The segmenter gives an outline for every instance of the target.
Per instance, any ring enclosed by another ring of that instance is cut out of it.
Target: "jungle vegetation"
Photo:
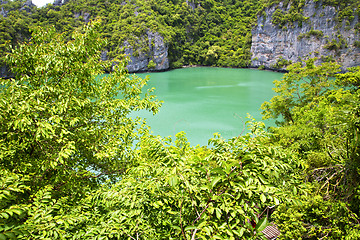
[[[101,29],[101,22],[91,22],[80,31],[74,31],[69,40],[67,35],[56,33],[55,29],[35,29],[30,40],[12,49],[6,56],[5,61],[15,75],[13,79],[1,79],[0,104],[1,133],[0,138],[0,239],[263,239],[262,230],[271,223],[276,223],[282,233],[280,239],[356,239],[360,238],[359,212],[360,188],[359,181],[360,155],[359,96],[360,68],[355,68],[346,73],[339,73],[339,66],[333,63],[325,63],[319,66],[314,65],[314,59],[290,65],[283,79],[275,82],[275,97],[263,104],[264,118],[278,118],[278,126],[266,131],[263,123],[248,119],[250,133],[227,140],[216,134],[209,141],[209,145],[193,147],[187,142],[185,133],[179,133],[174,140],[151,135],[143,120],[130,118],[129,113],[142,109],[156,113],[161,104],[151,92],[143,94],[141,89],[147,80],[129,76],[125,70],[126,59],[120,62],[112,75],[97,77],[111,62],[99,61],[101,50],[106,43],[96,29]],[[268,209],[276,210],[270,216]],[[122,99],[116,98],[120,92]]]
[[[90,20],[102,19],[102,25],[99,31],[102,37],[107,39],[107,43],[104,47],[108,52],[110,59],[121,58],[125,40],[136,49],[135,54],[148,53],[149,49],[148,39],[144,37],[148,31],[160,33],[169,48],[170,67],[174,68],[186,65],[198,65],[236,67],[246,67],[250,65],[251,56],[250,52],[252,35],[251,30],[256,23],[257,17],[266,6],[280,6],[272,17],[272,22],[280,27],[291,27],[294,22],[300,24],[309,20],[303,14],[302,9],[306,0],[225,0],[221,1],[213,0],[79,0],[71,0],[60,6],[51,4],[41,8],[34,7],[30,10],[23,7],[26,0],[10,0],[1,4],[1,8],[7,13],[5,18],[0,16],[0,54],[3,55],[6,43],[16,44],[30,37],[31,29],[36,26],[48,27],[53,25],[57,31],[69,35],[73,31]],[[321,1],[317,0],[319,7],[328,6],[334,6],[338,12],[337,19],[340,26],[345,22],[348,26],[360,13],[360,8],[357,0],[329,0]],[[359,25],[354,27],[359,30]]]
[[[152,136],[144,120],[128,116],[132,112],[144,109],[156,114],[161,104],[150,91],[143,93],[142,88],[148,80],[128,75],[125,69],[126,59],[119,56],[113,60],[118,63],[111,75],[100,75],[112,65],[112,61],[99,61],[102,49],[111,45],[112,38],[104,38],[104,21],[91,21],[84,26],[80,20],[70,20],[66,31],[60,32],[57,22],[45,23],[46,15],[54,5],[37,11],[44,19],[41,25],[32,15],[22,11],[9,12],[1,21],[18,21],[19,25],[11,25],[9,34],[3,38],[15,42],[11,48],[4,40],[2,47],[3,60],[14,74],[12,79],[0,79],[0,239],[236,239],[264,239],[262,231],[267,225],[275,223],[281,231],[280,239],[360,239],[360,111],[360,68],[352,68],[346,73],[340,73],[340,66],[329,62],[316,66],[313,59],[291,64],[283,78],[275,82],[274,97],[262,106],[264,118],[277,118],[277,126],[269,129],[262,123],[249,118],[247,125],[250,133],[227,140],[216,133],[207,146],[190,146],[184,133],[178,133],[175,139]],[[24,14],[19,19],[13,14]],[[27,24],[35,25],[30,30]],[[180,29],[172,34],[181,34]],[[18,35],[18,29],[24,32]]]

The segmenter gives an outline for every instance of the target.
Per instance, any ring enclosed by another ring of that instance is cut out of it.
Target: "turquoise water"
[[[164,137],[173,136],[180,131],[184,131],[191,145],[207,145],[208,141],[215,133],[219,133],[226,139],[245,133],[246,131],[244,124],[248,113],[256,119],[260,121],[262,117],[260,107],[264,101],[269,101],[275,93],[271,90],[274,86],[272,82],[276,79],[281,80],[282,74],[280,73],[250,69],[240,69],[197,67],[195,68],[188,68],[178,69],[166,72],[154,73],[138,74],[141,78],[149,74],[150,80],[147,87],[151,88],[156,87],[155,94],[164,102],[158,114],[154,116],[145,112],[140,112],[136,114],[147,119],[147,123],[151,126],[153,133]],[[273,124],[271,121],[266,124]]]

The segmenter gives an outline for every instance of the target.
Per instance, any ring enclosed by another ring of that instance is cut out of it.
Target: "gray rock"
[[[90,17],[91,17],[90,13],[81,11],[82,12],[75,12],[74,15],[75,18],[79,18],[80,16],[83,17],[85,23],[88,23],[90,21]]]
[[[0,68],[0,77],[3,78],[11,78],[15,76],[11,73],[6,65],[1,65]]]
[[[103,61],[107,61],[108,59],[108,55],[107,57],[108,51],[106,50],[102,50],[101,52],[100,59]]]
[[[26,0],[26,1],[22,7],[21,10],[25,10],[27,12],[31,12],[31,9],[37,5],[34,5],[31,0]]]
[[[6,11],[3,6],[1,6],[0,11],[0,13],[3,17],[7,17],[9,11]],[[0,0],[0,5],[6,4],[7,2],[8,1],[4,1]]]
[[[124,53],[129,57],[129,61],[127,67],[128,71],[131,72],[154,71],[160,71],[165,70],[169,68],[168,51],[168,47],[163,38],[159,33],[155,32],[148,31],[146,35],[141,38],[143,39],[138,39],[138,42],[147,43],[148,47],[148,51],[144,51],[141,49],[134,49],[134,47],[130,45],[128,41],[124,41]],[[155,64],[155,68],[149,69],[148,66],[151,59]]]
[[[20,9],[20,10],[24,10],[29,13],[31,12],[33,7],[35,7],[35,6],[32,2],[31,0],[26,0]],[[9,10],[6,10],[2,7],[4,6],[1,6],[0,9],[0,13],[3,17],[7,17],[7,16],[9,12]],[[0,0],[0,5],[1,5],[8,3],[8,1],[6,1]]]
[[[53,5],[57,6],[61,6],[67,3],[69,0],[54,0],[54,1]]]
[[[192,1],[189,2],[189,0],[186,0],[186,4],[191,7],[193,11],[195,10],[196,6],[194,2]]]
[[[257,25],[252,29],[252,45],[251,49],[252,57],[252,67],[258,67],[262,65],[271,70],[278,60],[282,58],[296,63],[300,58],[328,56],[333,58],[342,66],[343,70],[351,67],[360,65],[360,49],[354,46],[355,41],[359,41],[360,35],[354,31],[354,27],[358,22],[358,15],[350,24],[350,26],[345,26],[345,22],[340,28],[337,28],[337,23],[335,19],[337,15],[335,8],[328,6],[322,6],[321,2],[307,1],[303,10],[304,17],[308,17],[308,21],[299,26],[296,21],[292,27],[288,24],[282,29],[272,24],[272,16],[277,8],[287,10],[281,6],[275,6],[265,9],[266,17],[262,16],[258,17]],[[323,48],[327,43],[333,39],[338,40],[339,35],[346,40],[347,47],[337,50],[330,50]],[[308,33],[311,29],[323,32],[323,37],[310,36],[307,38],[299,38],[300,35]],[[316,63],[322,63],[321,58]]]

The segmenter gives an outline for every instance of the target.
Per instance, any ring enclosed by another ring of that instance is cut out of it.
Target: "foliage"
[[[1,5],[10,10],[7,17],[0,17],[0,55],[8,43],[17,44],[30,36],[29,30],[35,26],[55,26],[57,31],[66,34],[69,38],[72,31],[90,20],[102,18],[102,25],[99,30],[103,38],[108,40],[106,45],[107,55],[111,60],[123,55],[125,42],[132,46],[135,54],[144,53],[151,56],[151,46],[147,33],[152,32],[157,32],[164,38],[165,44],[169,47],[168,51],[170,63],[170,67],[180,67],[184,65],[200,65],[238,67],[248,67],[251,63],[251,30],[256,21],[258,16],[265,8],[273,5],[282,7],[277,8],[272,17],[273,23],[283,28],[292,27],[296,21],[300,27],[303,22],[307,22],[308,18],[304,17],[302,12],[306,2],[302,0],[248,0],[244,1],[236,0],[217,1],[199,0],[160,1],[150,0],[146,1],[134,0],[130,2],[119,0],[100,1],[72,0],[60,6],[49,4],[41,9],[33,8],[30,13],[23,10],[24,0],[14,0]],[[338,20],[352,22],[359,11],[356,0],[346,1],[334,1],[328,0],[321,3],[325,6],[336,6]],[[316,30],[311,30],[305,37],[314,36],[318,38],[324,37]],[[330,48],[337,47],[333,43]]]
[[[103,37],[108,39],[106,46],[109,58],[115,58],[122,55],[125,41],[138,51],[149,54],[149,46],[147,35],[148,31],[159,32],[169,46],[169,56],[172,67],[187,65],[202,65],[244,67],[249,65],[251,57],[250,51],[251,43],[251,26],[256,20],[256,15],[263,6],[262,2],[253,0],[241,1],[210,1],[206,0],[188,1],[184,0],[178,1],[143,1],[135,0],[130,3],[117,0],[103,1],[95,0],[91,1],[79,0],[69,1],[61,6],[55,6],[51,4],[39,9],[33,9],[31,15],[21,12],[22,1],[16,0],[11,3],[15,3],[19,6],[17,10],[13,10],[12,14],[23,14],[16,19],[9,17],[1,19],[5,22],[0,24],[3,28],[4,40],[9,40],[15,43],[29,37],[28,31],[35,25],[46,27],[53,26],[60,32],[68,34],[91,19],[101,18],[103,20],[100,32]],[[15,23],[20,20],[24,23],[20,29],[12,30],[6,26],[19,26]]]
[[[13,48],[6,58],[6,62],[15,76],[13,79],[1,79],[0,106],[1,111],[0,118],[1,123],[0,146],[0,164],[1,176],[9,176],[1,179],[1,221],[6,223],[0,231],[2,235],[17,234],[14,222],[34,221],[20,230],[38,229],[37,220],[49,224],[38,213],[44,211],[55,215],[58,203],[68,198],[69,204],[96,188],[106,179],[115,180],[128,168],[134,157],[133,142],[139,138],[143,122],[139,119],[133,119],[128,116],[131,112],[143,109],[156,112],[159,104],[149,92],[141,99],[141,88],[147,81],[136,77],[129,78],[124,69],[123,61],[111,76],[97,77],[109,63],[100,61],[100,54],[103,44],[95,30],[101,23],[95,22],[88,25],[81,31],[74,32],[70,41],[66,41],[65,35],[55,33],[54,29],[43,30],[39,29],[34,31],[29,42],[20,44],[18,48]]]
[[[282,6],[281,9],[287,9],[284,11],[279,8],[276,9],[272,16],[272,23],[282,28],[289,26],[289,27],[293,27],[295,22],[301,27],[303,22],[305,22],[309,19],[307,17],[303,16],[303,8],[305,5],[305,1],[303,0],[292,0],[282,1],[274,0],[268,2],[268,6],[275,5],[275,4],[279,5],[281,2]]]
[[[303,22],[308,22],[308,17],[303,16],[303,9],[306,3],[306,0],[269,0],[265,6],[273,6],[275,5],[281,8],[277,8],[272,17],[272,23],[280,27],[293,27],[295,22],[301,27]],[[344,21],[348,27],[353,20],[354,20],[356,15],[359,15],[360,11],[359,5],[357,0],[313,0],[313,2],[317,3],[317,9],[326,6],[331,6],[335,8],[337,13],[335,19],[337,22],[337,27],[341,27]]]
[[[309,32],[302,34],[301,33],[298,37],[298,40],[300,40],[304,38],[310,38],[312,36],[316,37],[317,39],[321,39],[323,36],[324,35],[322,31],[318,30],[311,29]]]
[[[55,201],[48,191],[38,192],[30,217],[25,224],[33,227],[32,236],[39,239],[43,238],[60,239],[64,238],[83,239],[198,239],[257,239],[262,237],[261,231],[267,226],[269,220],[264,213],[268,206],[278,205],[282,201],[291,202],[289,195],[295,187],[303,192],[304,185],[298,182],[300,174],[293,171],[299,164],[296,157],[280,148],[266,146],[267,137],[259,129],[256,136],[245,136],[226,141],[218,136],[211,140],[212,148],[201,147],[191,148],[183,133],[179,133],[174,145],[170,144],[171,139],[163,140],[153,136],[145,136],[139,144],[137,152],[137,163],[123,175],[121,181],[111,185],[105,184],[97,190],[78,201],[75,206],[69,206],[70,199],[62,198]]]
[[[331,86],[331,78],[340,71],[339,65],[331,63],[325,63],[316,67],[314,63],[316,59],[309,59],[303,63],[301,62],[295,63],[286,68],[289,72],[285,74],[282,81],[275,81],[275,87],[274,92],[279,94],[272,98],[270,102],[266,102],[262,105],[263,113],[265,118],[276,118],[280,115],[283,119],[283,123],[294,122],[292,110],[295,108],[300,108],[313,101],[314,98],[323,95]]]
[[[0,167],[0,239],[15,238],[16,235],[22,235],[27,233],[26,229],[21,226],[25,216],[27,208],[26,207],[23,196],[27,194],[30,189],[27,183],[29,182],[29,178],[23,177],[20,175],[7,170]]]
[[[281,228],[282,238],[302,238],[359,239],[360,186],[360,143],[359,138],[360,68],[355,68],[339,75],[339,65],[329,62],[316,66],[316,58],[290,65],[282,80],[275,82],[275,97],[262,105],[265,118],[277,118],[279,125],[266,134],[262,123],[249,122],[252,133],[226,141],[217,135],[209,141],[209,147],[190,147],[183,133],[178,134],[175,142],[150,135],[142,120],[128,117],[131,112],[143,109],[156,113],[160,104],[150,92],[142,94],[141,89],[148,79],[130,78],[125,70],[126,61],[115,58],[122,55],[121,47],[125,40],[141,52],[147,52],[152,43],[144,37],[150,31],[158,31],[169,45],[169,53],[173,66],[196,64],[237,67],[248,65],[250,60],[251,28],[261,8],[281,1],[212,1],[206,0],[184,1],[124,1],[73,0],[60,7],[52,5],[40,9],[32,8],[32,15],[23,10],[24,1],[16,0],[2,5],[8,12],[8,17],[0,17],[1,53],[14,74],[14,79],[1,79],[0,98],[0,239],[263,239],[261,232],[272,220]],[[291,24],[306,21],[301,12],[305,0],[284,0],[282,5],[290,6],[289,11],[276,10],[275,24]],[[357,10],[351,11],[356,1],[324,0],[325,5],[338,6],[338,18],[350,21]],[[111,62],[100,62],[100,53],[105,47],[118,64],[111,76],[98,75],[114,66]],[[331,49],[335,50],[346,45],[338,35],[338,40]],[[269,208],[277,207],[273,216],[265,214]],[[321,36],[314,29],[304,36]],[[91,22],[97,17],[103,18],[102,22]],[[288,63],[280,59],[278,63],[281,67]],[[82,30],[72,31],[87,22]]]
[[[149,69],[154,69],[156,66],[155,62],[152,60],[150,60],[147,67]]]
[[[281,229],[283,234],[281,235],[280,239],[319,239],[323,238],[332,239],[358,239],[360,236],[359,222],[355,215],[347,208],[346,204],[340,201],[325,201],[321,195],[315,195],[317,196],[305,197],[301,197],[303,204],[301,205],[283,205],[277,209],[273,216],[279,224],[279,228]]]
[[[339,66],[333,63],[325,63],[318,66],[314,65],[315,59],[310,59],[303,64],[297,63],[288,67],[289,73],[285,74],[283,80],[275,82],[276,86],[275,91],[279,94],[272,98],[270,102],[265,102],[263,106],[265,117],[275,117],[282,116],[279,127],[271,129],[274,143],[296,151],[307,167],[307,173],[304,177],[304,181],[311,183],[312,187],[308,189],[313,198],[298,197],[301,206],[284,205],[279,208],[275,218],[280,227],[287,229],[284,238],[305,238],[316,239],[325,237],[331,239],[356,239],[360,236],[358,227],[359,219],[359,188],[360,184],[359,165],[359,110],[359,68],[350,69],[349,73],[336,74],[339,70]]]
[[[353,45],[354,47],[359,48],[360,48],[360,41],[355,41]]]
[[[338,51],[339,49],[348,48],[346,40],[340,35],[336,37],[338,38],[336,39],[332,39],[332,40],[327,42],[327,44],[325,44],[323,48],[325,49]]]
[[[284,69],[293,62],[290,59],[290,61],[285,59],[282,57],[281,57],[278,59],[277,60],[275,64],[271,66],[271,68],[276,69]]]
[[[339,27],[344,21],[348,21],[352,22],[357,14],[358,16],[360,12],[360,9],[357,0],[323,0],[322,3],[328,6],[332,6],[336,8],[338,12],[338,15],[336,19],[339,23]]]

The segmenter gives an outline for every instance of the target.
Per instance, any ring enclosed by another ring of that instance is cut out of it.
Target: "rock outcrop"
[[[264,66],[265,68],[272,69],[284,70],[284,67],[278,62],[296,62],[300,59],[318,57],[318,64],[326,59],[333,59],[341,65],[343,69],[360,65],[360,35],[355,30],[355,26],[359,21],[357,14],[352,21],[347,23],[344,21],[341,25],[337,21],[337,12],[335,8],[330,6],[323,6],[321,1],[307,1],[303,9],[303,15],[308,19],[301,24],[295,22],[291,25],[289,23],[282,27],[277,26],[272,23],[272,17],[274,12],[279,8],[284,11],[289,10],[291,6],[274,5],[272,7],[266,8],[264,14],[258,17],[257,24],[252,31],[252,45],[251,49],[252,57],[252,67]]]
[[[91,14],[87,12],[82,11],[80,12],[75,12],[74,15],[75,19],[77,19],[81,17],[82,17],[85,23],[89,23],[90,22]]]
[[[32,0],[26,0],[21,7],[20,10],[23,10],[29,13],[31,12],[33,7],[37,7],[32,3]],[[12,10],[7,10],[1,5],[8,3],[8,1],[4,0],[0,0],[0,13],[3,17],[7,17],[8,13]]]
[[[168,47],[163,38],[159,33],[155,32],[148,31],[142,38],[138,38],[138,40],[135,45],[139,47],[135,47],[127,41],[124,42],[124,50],[125,54],[129,57],[129,61],[127,67],[128,71],[131,72],[156,71],[160,71],[169,69],[168,51]]]
[[[55,0],[53,4],[53,5],[57,6],[61,6],[68,2],[68,0]]]
[[[10,74],[8,67],[5,65],[1,65],[0,68],[0,78],[13,78],[14,76],[11,72]]]
[[[26,1],[21,9],[22,10],[24,10],[28,12],[31,12],[32,8],[35,7],[35,4],[32,3],[32,0],[26,0]]]
[[[8,2],[6,1],[0,0],[0,13],[3,17],[7,17],[8,11],[4,9],[4,7],[2,5]]]

